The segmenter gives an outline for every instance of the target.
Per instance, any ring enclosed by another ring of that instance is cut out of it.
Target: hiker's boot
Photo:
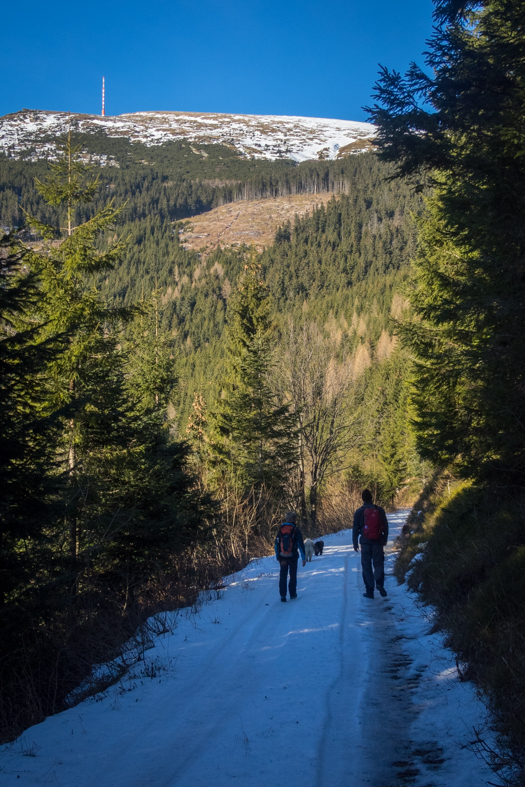
[[[287,602],[287,598],[285,596],[281,596],[281,602],[287,603],[285,602]]]
[[[387,596],[387,592],[384,587],[380,586],[378,586],[377,589],[382,597],[386,597]]]
[[[373,593],[365,592],[363,595],[363,597],[371,599],[374,599],[374,595]]]

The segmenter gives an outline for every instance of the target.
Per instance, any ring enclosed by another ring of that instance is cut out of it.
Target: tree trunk
[[[69,531],[69,551],[71,572],[74,577],[71,583],[71,595],[73,599],[76,594],[77,565],[79,550],[79,540],[78,527],[74,489],[75,483],[75,466],[76,460],[74,442],[74,428],[75,424],[74,419],[70,419],[70,441],[68,451],[68,471],[69,493],[72,507],[71,512],[67,516],[67,524]],[[74,381],[71,379],[69,387],[71,396],[74,397]]]
[[[299,475],[300,497],[300,513],[301,523],[304,527],[307,524],[308,520],[306,499],[305,480],[304,444],[303,439],[302,431],[299,431]],[[300,428],[302,429],[302,423]]]
[[[316,531],[317,523],[317,482],[316,480],[312,482],[309,493],[310,511],[310,522],[313,534],[315,535]]]

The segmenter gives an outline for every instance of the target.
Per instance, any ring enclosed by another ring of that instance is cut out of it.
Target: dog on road
[[[320,541],[315,542],[314,547],[315,554],[316,556],[324,554],[323,553],[324,543],[322,540],[318,540]]]
[[[311,539],[307,539],[304,541],[305,555],[307,562],[311,562],[313,556],[315,551],[313,542]]]

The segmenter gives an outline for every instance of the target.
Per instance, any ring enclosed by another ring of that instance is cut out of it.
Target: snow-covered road
[[[174,632],[161,637],[125,680],[105,693],[27,730],[17,742],[0,750],[0,784],[21,787],[51,783],[77,787],[228,787],[235,784],[257,787],[384,787],[407,784],[423,787],[481,787],[493,774],[464,744],[485,721],[485,711],[470,685],[459,682],[452,655],[441,647],[439,636],[427,634],[430,625],[407,592],[387,576],[388,599],[364,600],[359,559],[352,549],[351,530],[325,537],[325,553],[299,571],[298,601],[280,603],[277,585],[277,563],[271,557],[256,561],[228,580],[221,597],[179,614]],[[402,526],[405,513],[388,516],[394,533]]]

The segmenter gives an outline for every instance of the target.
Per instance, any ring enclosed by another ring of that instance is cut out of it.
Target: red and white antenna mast
[[[102,80],[102,112],[101,114],[103,118],[105,115],[105,78],[103,75]]]

